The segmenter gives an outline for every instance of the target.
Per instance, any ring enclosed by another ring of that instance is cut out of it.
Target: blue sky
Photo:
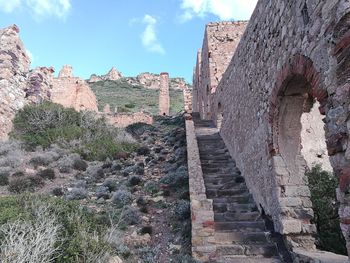
[[[193,67],[195,63],[197,49],[201,47],[202,43],[205,24],[212,21],[229,20],[248,20],[258,0],[90,0],[0,0],[0,28],[16,23],[20,28],[20,34],[25,46],[32,58],[32,67],[41,66],[54,66],[57,74],[63,64],[69,64],[73,66],[75,75],[87,79],[92,73],[105,74],[113,65],[125,76],[135,76],[142,72],[149,72],[158,73],[164,71],[169,72],[171,76],[185,77],[191,83]]]

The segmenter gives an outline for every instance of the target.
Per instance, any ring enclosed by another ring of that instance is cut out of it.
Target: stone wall
[[[320,104],[319,111],[324,117],[325,139],[333,171],[340,179],[338,198],[341,204],[340,213],[341,227],[348,244],[350,244],[350,207],[348,191],[350,187],[350,154],[349,135],[350,123],[348,119],[349,114],[350,70],[350,2],[343,0],[299,0],[288,2],[281,0],[259,0],[256,8],[228,67],[210,100],[210,117],[216,122],[222,122],[221,133],[230,152],[246,179],[247,184],[257,203],[274,222],[275,230],[285,235],[293,247],[313,248],[313,235],[315,228],[310,221],[313,216],[312,205],[310,201],[310,192],[305,182],[304,174],[307,165],[301,150],[301,115],[309,110],[309,105],[316,101]],[[208,108],[205,98],[209,78],[202,67],[211,61],[202,53],[206,53],[205,44],[202,50],[201,72],[194,76],[198,96],[193,100],[198,102],[195,107],[201,113],[203,118],[207,118]],[[204,103],[200,101],[204,97]]]
[[[219,23],[210,23],[206,26],[202,50],[197,53],[197,66],[195,70],[197,75],[196,83],[193,84],[197,88],[196,92],[198,92],[196,99],[199,104],[201,110],[200,115],[202,119],[211,119],[211,98],[213,93],[215,93],[218,83],[230,62],[234,52],[246,27],[247,22],[221,22]]]
[[[192,90],[188,88],[185,88],[183,91],[184,105],[184,109],[186,113],[192,113]]]
[[[58,78],[53,78],[53,87],[51,93],[51,101],[62,105],[65,107],[71,107],[78,111],[83,110],[98,111],[97,102],[95,95],[86,82],[77,77],[73,77],[73,71],[71,66],[65,65],[60,72]]]
[[[160,82],[159,101],[159,115],[169,115],[170,106],[169,87],[169,74],[164,72],[160,74]]]
[[[153,124],[153,116],[147,113],[143,112],[139,112],[135,113],[122,113],[106,114],[102,114],[107,118],[108,122],[116,127],[122,128],[128,126],[128,125],[140,122],[148,124]]]
[[[6,139],[8,134],[12,128],[12,121],[16,112],[24,106],[27,102],[25,98],[26,96],[25,88],[26,88],[27,75],[29,71],[30,60],[26,52],[22,42],[19,37],[19,28],[15,25],[0,30],[0,139]]]

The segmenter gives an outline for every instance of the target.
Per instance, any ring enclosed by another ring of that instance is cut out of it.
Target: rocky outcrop
[[[117,69],[113,67],[106,75],[100,75],[92,74],[89,80],[86,81],[89,83],[94,83],[100,81],[108,81],[106,80],[115,81],[121,79],[125,80],[130,84],[134,86],[143,86],[146,88],[153,89],[157,90],[160,89],[160,75],[147,72],[141,73],[135,77],[123,77],[121,73]],[[170,78],[169,83],[170,89],[177,90],[183,90],[189,87],[184,78]]]
[[[100,81],[108,81],[106,80],[114,81],[118,80],[123,77],[121,73],[114,67],[112,67],[112,68],[107,74],[99,76],[100,75],[92,74],[90,78],[87,82],[92,83],[94,83]]]
[[[125,78],[130,84],[135,85],[141,85],[147,88],[152,89],[156,89],[156,90],[160,89],[160,80],[161,76],[159,74],[155,74],[146,72],[138,75],[136,78],[132,77]],[[169,88],[175,90],[182,90],[189,87],[184,78],[170,78],[169,81]]]
[[[26,78],[29,70],[30,60],[29,56],[27,54],[22,42],[19,37],[19,28],[15,25],[0,30],[0,139],[5,139],[12,126],[12,120],[14,117],[16,112],[26,104],[25,96]]]
[[[98,111],[97,105],[97,101],[95,95],[88,85],[85,81],[77,77],[73,77],[73,71],[71,66],[65,65],[60,72],[58,78],[53,79],[53,87],[51,97],[51,101],[62,105],[65,107],[71,107],[78,111],[85,110]]]
[[[58,78],[71,78],[75,77],[73,75],[73,70],[72,66],[68,65],[64,65],[60,72],[59,73]]]

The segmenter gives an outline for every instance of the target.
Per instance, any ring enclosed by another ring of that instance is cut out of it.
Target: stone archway
[[[222,123],[223,119],[223,108],[221,103],[219,102],[217,107],[217,111],[216,124],[217,127],[220,131]]]
[[[314,68],[311,60],[304,56],[297,55],[289,60],[278,76],[277,82],[272,94],[270,103],[270,112],[271,136],[269,146],[269,151],[273,160],[272,171],[275,177],[279,192],[278,196],[279,210],[279,215],[274,219],[275,227],[279,232],[286,235],[287,239],[293,244],[307,248],[314,248],[314,242],[313,233],[317,230],[311,222],[313,215],[310,193],[305,175],[308,165],[309,157],[316,153],[302,151],[303,147],[303,143],[308,142],[301,136],[309,136],[303,131],[304,127],[302,121],[304,115],[319,115],[314,119],[320,121],[313,124],[309,124],[308,128],[323,129],[322,116],[327,100],[327,93],[320,86],[319,75]],[[326,140],[324,132],[311,133],[311,136],[322,136],[317,141],[323,141],[323,152],[327,153],[325,142]],[[319,111],[314,111],[314,104],[319,103]],[[327,154],[322,154],[326,163],[328,161]]]

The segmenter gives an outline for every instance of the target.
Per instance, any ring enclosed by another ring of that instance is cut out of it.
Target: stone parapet
[[[195,129],[193,121],[190,119],[186,119],[186,133],[187,147],[188,163],[189,181],[191,208],[192,232],[192,256],[196,259],[205,262],[210,260],[211,256],[215,253],[216,249],[214,234],[214,221],[213,202],[211,199],[207,199],[200,159],[198,145],[195,133]]]

